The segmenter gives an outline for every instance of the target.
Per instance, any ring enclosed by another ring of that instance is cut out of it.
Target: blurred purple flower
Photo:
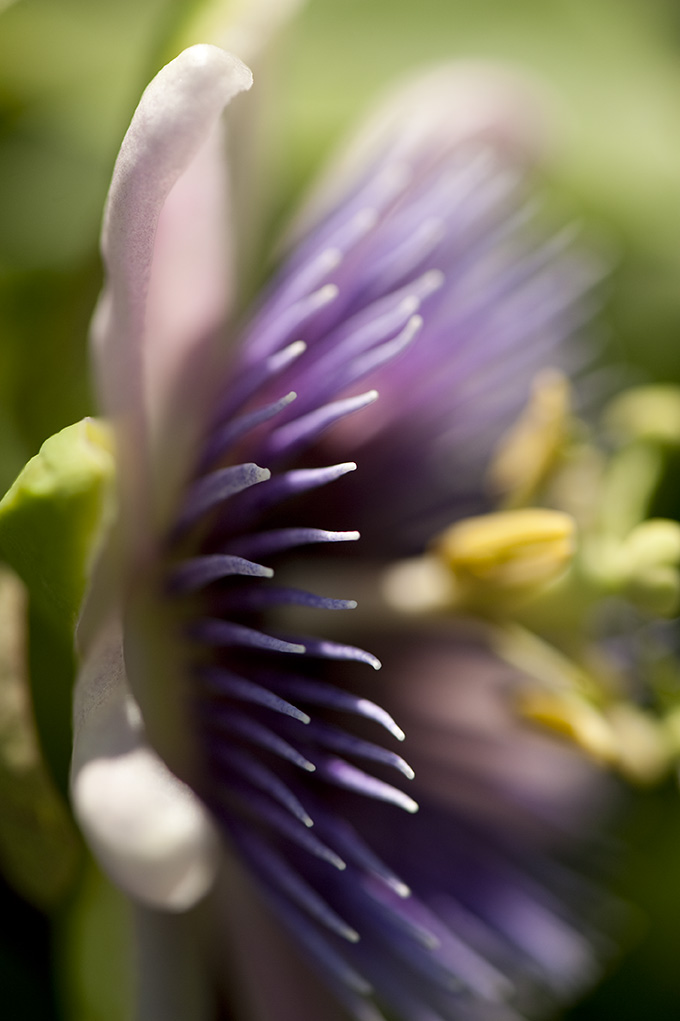
[[[558,244],[538,245],[532,237],[522,177],[537,140],[525,93],[511,77],[487,68],[442,69],[404,89],[373,123],[298,226],[296,245],[262,301],[225,355],[217,343],[232,304],[220,114],[227,101],[251,84],[247,68],[221,51],[204,45],[185,52],[156,77],[140,102],[114,172],[102,239],[107,281],[94,326],[95,361],[103,406],[115,424],[120,470],[120,513],[93,580],[80,631],[84,663],[76,695],[73,794],[77,813],[95,852],[114,879],[137,900],[170,910],[186,910],[212,886],[221,863],[234,856],[256,880],[262,895],[353,1018],[372,1021],[387,1015],[416,1021],[506,1021],[543,1012],[581,989],[595,971],[589,888],[556,861],[581,832],[593,803],[592,772],[575,754],[516,723],[506,701],[517,676],[491,655],[480,633],[391,625],[362,616],[354,629],[383,659],[385,680],[361,680],[361,671],[381,664],[339,631],[335,640],[285,633],[290,608],[350,609],[354,604],[270,580],[272,573],[319,571],[331,586],[337,564],[352,564],[357,578],[422,548],[452,521],[489,506],[483,479],[497,441],[522,410],[539,368],[567,364],[586,276]],[[319,1007],[292,1007],[271,979],[268,939],[257,938],[255,998],[265,1019],[319,1018]],[[392,745],[405,737],[392,714],[405,723],[419,779]],[[246,947],[250,907],[240,913]]]

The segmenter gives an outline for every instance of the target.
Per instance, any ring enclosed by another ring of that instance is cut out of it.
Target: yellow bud
[[[556,579],[569,565],[575,550],[575,527],[573,519],[564,513],[540,508],[532,508],[495,513],[466,519],[454,525],[441,535],[435,546],[435,551],[454,573],[458,583],[471,597],[482,596],[528,594]]]
[[[506,434],[499,445],[489,470],[489,480],[493,489],[505,495],[507,506],[519,506],[530,500],[549,473],[562,450],[567,432],[570,407],[570,392],[567,378],[556,370],[547,369],[536,375],[528,403],[519,418]]]

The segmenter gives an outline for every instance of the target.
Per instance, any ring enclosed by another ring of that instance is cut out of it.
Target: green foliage
[[[80,843],[67,811],[44,764],[36,734],[27,679],[26,646],[26,596],[23,586],[11,572],[3,567],[0,571],[0,813],[2,820],[0,831],[0,865],[5,878],[30,902],[44,908],[53,906],[65,895],[73,879],[79,858]]]
[[[61,628],[72,629],[76,621],[94,554],[111,506],[111,486],[114,470],[109,431],[99,422],[87,419],[63,430],[46,441],[38,454],[31,459],[0,503],[0,553],[19,575],[27,586],[35,606]]]

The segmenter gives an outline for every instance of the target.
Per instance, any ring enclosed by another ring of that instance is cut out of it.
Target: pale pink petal
[[[74,704],[74,745],[71,776],[72,799],[76,815],[91,847],[105,871],[131,896],[150,906],[177,911],[186,910],[206,893],[213,881],[217,865],[217,839],[207,813],[190,788],[175,777],[147,743],[139,709],[129,692],[124,668],[120,627],[112,623],[91,647],[77,682]]]
[[[231,239],[228,210],[228,181],[222,124],[218,121],[193,160],[169,193],[158,222],[147,300],[144,354],[145,401],[150,440],[151,481],[158,506],[169,506],[177,485],[184,481],[182,470],[203,427],[205,409],[209,406],[218,363],[218,342],[233,298]]]
[[[202,342],[212,343],[211,331],[225,313],[228,295],[224,209],[219,184],[219,147],[216,135],[220,114],[233,97],[251,86],[251,72],[237,58],[213,46],[199,45],[187,50],[161,70],[144,92],[122,145],[114,172],[103,223],[102,244],[107,280],[96,314],[92,334],[96,378],[104,411],[115,418],[119,432],[120,453],[129,488],[135,491],[149,474],[149,399],[152,395],[157,419],[159,405],[167,406],[166,391],[174,386],[185,362]],[[168,324],[177,320],[178,326],[171,334],[164,332]],[[197,261],[183,257],[185,243]],[[180,189],[165,208],[176,185]],[[137,496],[135,511],[145,501]],[[179,183],[188,172],[188,181]]]

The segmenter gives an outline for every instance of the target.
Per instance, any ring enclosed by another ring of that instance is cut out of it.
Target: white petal
[[[218,122],[185,172],[170,191],[159,218],[147,297],[144,348],[145,405],[150,441],[151,478],[157,505],[161,508],[172,506],[177,486],[185,483],[184,466],[192,455],[196,439],[203,433],[205,410],[210,407],[219,354],[218,341],[233,299],[232,232],[228,210],[228,181],[222,125]]]
[[[234,96],[250,87],[253,76],[239,59],[213,46],[199,45],[187,50],[161,70],[144,92],[122,145],[114,171],[104,218],[101,246],[108,279],[95,316],[92,333],[96,376],[104,411],[118,420],[123,459],[135,459],[138,479],[148,478],[149,400],[152,396],[156,410],[176,384],[189,360],[198,365],[196,347],[213,341],[212,331],[224,315],[228,298],[226,236],[220,179],[220,149],[216,135],[220,114]],[[177,326],[166,333],[168,325],[176,322]]]
[[[92,647],[77,682],[74,707],[74,746],[71,781],[74,810],[93,852],[112,879],[133,897],[153,907],[176,911],[188,909],[206,893],[215,877],[217,858],[217,838],[206,810],[188,786],[176,778],[151,748],[145,738],[140,712],[127,687],[119,626],[112,624]]]

